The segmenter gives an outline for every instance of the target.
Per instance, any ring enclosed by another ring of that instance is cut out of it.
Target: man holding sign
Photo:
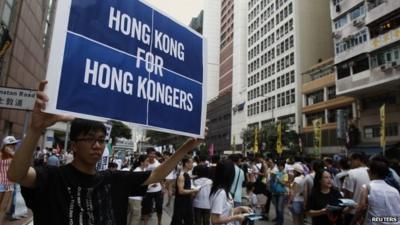
[[[49,99],[43,90],[47,82],[43,80],[40,84],[36,102],[29,131],[22,143],[20,149],[15,155],[8,172],[9,179],[23,185],[23,194],[28,206],[33,210],[35,225],[47,224],[72,225],[76,224],[95,225],[119,225],[126,224],[127,218],[128,196],[137,196],[142,195],[146,192],[148,184],[157,183],[164,179],[184,156],[202,141],[198,139],[190,139],[169,159],[151,172],[106,171],[96,172],[96,163],[101,157],[107,140],[105,139],[106,129],[103,123],[79,119],[73,119],[73,117],[50,114],[43,112]],[[46,128],[60,121],[72,121],[70,135],[71,145],[75,157],[72,163],[62,167],[30,167],[31,158],[41,135]]]

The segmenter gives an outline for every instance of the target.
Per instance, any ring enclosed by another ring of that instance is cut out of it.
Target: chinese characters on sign
[[[33,109],[36,97],[36,91],[32,90],[20,89],[4,87],[0,87],[0,108],[18,109],[21,110],[31,110]]]

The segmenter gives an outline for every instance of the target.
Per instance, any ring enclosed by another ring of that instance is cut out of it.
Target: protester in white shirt
[[[251,208],[244,206],[234,208],[234,202],[232,196],[229,192],[235,175],[235,170],[233,162],[229,160],[221,160],[217,165],[215,172],[215,177],[213,181],[213,185],[211,191],[210,201],[211,211],[211,222],[213,225],[217,224],[234,225],[240,225],[244,221],[246,214],[252,212]]]
[[[204,166],[199,166],[197,169],[196,174],[198,178],[194,180],[193,184],[194,184],[195,188],[199,188],[199,191],[193,200],[194,214],[194,219],[195,225],[209,225],[210,217],[210,195],[212,184],[212,180],[208,178],[209,174],[209,170],[208,167]]]
[[[141,220],[141,206],[143,198],[144,197],[138,196],[130,196],[129,199],[128,220],[127,224],[130,225],[139,225]],[[137,172],[145,172],[148,165],[148,162],[147,155],[140,155],[137,162],[138,166],[132,171]]]
[[[352,169],[348,171],[348,176],[345,180],[343,185],[343,189],[346,198],[352,198],[356,203],[360,203],[361,197],[362,186],[371,183],[367,171],[368,169],[365,164],[365,160],[366,160],[364,155],[359,153],[352,153],[349,158]],[[356,212],[354,208],[350,213],[345,215],[345,224],[349,224],[353,217]]]
[[[385,177],[389,174],[389,168],[387,160],[379,156],[370,160],[368,173],[371,180],[369,184],[363,186],[361,193],[361,197],[355,217],[351,223],[354,224],[361,219],[361,220],[365,218],[365,225],[392,224],[400,225],[399,217],[400,215],[400,209],[399,205],[400,199],[400,195],[398,191],[384,181]],[[380,219],[387,219],[387,221],[383,222],[379,220],[377,221],[378,217]],[[367,210],[365,215],[362,213],[365,209]]]
[[[289,208],[292,213],[293,220],[293,224],[296,225],[300,225],[304,224],[304,187],[305,179],[303,166],[299,163],[297,163],[293,165],[293,172],[294,180],[292,185],[291,186],[291,191],[289,203]]]
[[[142,211],[144,223],[144,225],[148,225],[148,222],[149,216],[152,212],[153,208],[153,201],[155,204],[158,220],[158,224],[161,225],[162,214],[163,200],[163,196],[161,183],[155,183],[149,185],[148,188],[146,195],[144,197],[142,207]],[[153,148],[148,148],[147,151],[148,161],[148,165],[146,169],[146,171],[151,171],[158,167],[160,164],[158,160],[156,158],[156,150]]]

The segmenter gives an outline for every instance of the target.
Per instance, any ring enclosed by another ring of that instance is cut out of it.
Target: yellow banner
[[[254,153],[257,153],[258,151],[258,129],[256,126],[254,134],[254,145],[253,149]]]
[[[322,138],[321,132],[322,118],[313,120],[314,136],[314,150],[315,155],[319,155],[321,154],[321,150]]]
[[[279,155],[281,155],[283,151],[282,142],[282,126],[281,121],[277,121],[277,137],[276,146],[276,150]]]
[[[380,119],[381,123],[380,136],[380,144],[383,149],[385,149],[386,143],[385,125],[385,104],[383,104],[380,109]]]

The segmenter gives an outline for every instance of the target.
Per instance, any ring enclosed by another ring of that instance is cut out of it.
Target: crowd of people
[[[259,153],[246,155],[234,154],[227,156],[214,155],[210,157],[204,155],[194,156],[188,153],[198,146],[203,140],[190,138],[174,153],[157,154],[154,148],[147,149],[147,154],[138,156],[133,160],[128,160],[119,171],[113,161],[107,171],[96,171],[96,165],[101,158],[106,147],[106,129],[103,123],[59,115],[48,114],[42,111],[49,98],[42,92],[47,82],[43,81],[40,85],[28,132],[15,152],[16,141],[14,137],[6,137],[3,141],[0,153],[0,220],[8,210],[13,189],[13,184],[18,183],[22,188],[22,193],[27,205],[33,211],[34,225],[49,224],[83,224],[92,225],[119,224],[139,224],[143,220],[144,225],[148,225],[150,214],[157,212],[158,225],[162,224],[164,192],[167,196],[167,205],[171,203],[174,195],[174,209],[171,225],[211,225],[224,224],[228,225],[253,224],[253,219],[262,215],[264,219],[275,221],[275,225],[283,225],[285,218],[285,208],[289,209],[295,225],[304,224],[305,217],[311,217],[312,225],[339,224],[399,224],[400,208],[400,179],[397,171],[390,166],[388,160],[380,155],[369,157],[360,153],[353,153],[347,158],[343,156],[340,160],[328,158],[309,160],[297,157],[287,159],[268,157]],[[72,121],[69,137],[73,159],[64,166],[52,165],[51,155],[47,159],[47,166],[41,159],[39,150],[34,151],[41,135],[46,128],[60,121]],[[271,202],[274,206],[276,218],[269,218]],[[256,195],[265,195],[267,201],[259,201]]]

